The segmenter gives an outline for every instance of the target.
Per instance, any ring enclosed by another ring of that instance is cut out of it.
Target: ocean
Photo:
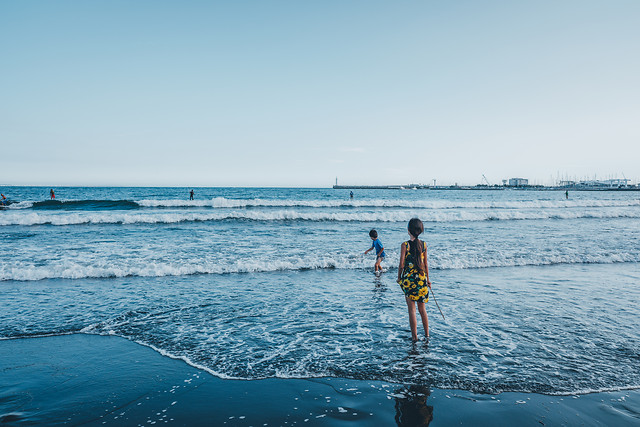
[[[285,188],[195,188],[195,200],[189,201],[189,188],[59,187],[54,201],[49,200],[49,187],[2,187],[2,192],[14,203],[0,210],[0,340],[71,334],[118,335],[225,379],[302,378],[337,377],[358,380],[375,380],[493,394],[507,391],[564,395],[640,388],[640,329],[638,323],[640,300],[640,193],[630,192],[571,192],[529,191],[356,190],[352,200],[348,190]],[[424,222],[433,292],[445,316],[444,320],[431,300],[427,305],[431,329],[431,341],[411,343],[404,297],[395,281],[400,246],[407,238],[407,221],[416,216]],[[367,232],[376,228],[387,253],[382,276],[373,275],[374,254],[362,255],[372,244]]]

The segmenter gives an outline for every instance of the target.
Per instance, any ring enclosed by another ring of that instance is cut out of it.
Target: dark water
[[[330,376],[379,380],[485,392],[520,391],[569,394],[640,386],[640,332],[637,326],[640,298],[640,204],[637,193],[572,193],[568,202],[562,193],[530,191],[358,191],[352,201],[346,191],[323,189],[196,189],[196,201],[188,201],[188,189],[136,188],[59,188],[56,201],[48,201],[48,188],[2,188],[15,203],[0,211],[0,230],[4,242],[0,250],[0,337],[10,338],[68,333],[116,334],[151,346],[162,353],[184,359],[223,378],[313,377]],[[424,220],[435,294],[447,318],[444,323],[432,301],[428,305],[432,337],[429,343],[410,344],[404,297],[394,279],[400,243],[406,239],[406,221],[415,215]],[[371,272],[374,257],[361,255],[371,244],[367,232],[376,227],[389,258],[383,263],[390,270],[377,279]]]

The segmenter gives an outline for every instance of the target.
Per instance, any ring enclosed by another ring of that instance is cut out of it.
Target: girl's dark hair
[[[378,236],[377,230],[373,229],[369,232],[370,237],[375,238],[379,237]]]
[[[422,241],[417,237],[424,232],[424,227],[422,221],[417,218],[412,218],[409,222],[408,226],[408,230],[411,235],[416,238],[413,241],[409,240],[409,250],[414,262],[413,263],[418,269],[421,273],[425,271],[422,254],[424,250],[424,246]]]

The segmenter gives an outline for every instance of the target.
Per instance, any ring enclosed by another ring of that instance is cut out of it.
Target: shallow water
[[[638,193],[572,193],[568,202],[561,193],[534,191],[359,191],[352,202],[344,191],[284,189],[196,189],[196,201],[190,203],[185,189],[65,188],[55,191],[61,203],[41,202],[48,188],[14,188],[2,191],[19,202],[0,212],[0,227],[4,237],[0,261],[0,336],[8,338],[76,332],[121,335],[197,365],[223,378],[314,377],[330,376],[391,381],[486,392],[517,391],[569,394],[640,386],[640,334],[637,323],[640,294],[640,238]],[[399,246],[406,237],[406,220],[416,215],[424,219],[435,293],[447,319],[443,321],[432,301],[428,304],[432,337],[429,343],[410,344],[404,297],[394,280]],[[386,248],[388,272],[377,278],[370,272],[374,257],[361,255],[371,244],[367,232],[375,226]]]

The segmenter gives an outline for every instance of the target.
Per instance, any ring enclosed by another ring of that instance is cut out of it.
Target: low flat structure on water
[[[334,185],[332,189],[343,189],[347,190],[360,189],[364,189],[368,190],[373,189],[406,190],[499,190],[527,190],[550,191],[640,191],[640,186],[636,185],[629,185],[625,187],[585,186],[578,185],[568,186],[549,186],[535,185],[519,186],[497,185],[490,186],[488,185],[462,186],[455,185],[449,186],[437,186],[417,184],[408,184],[406,185],[380,185],[376,186],[358,185]]]

